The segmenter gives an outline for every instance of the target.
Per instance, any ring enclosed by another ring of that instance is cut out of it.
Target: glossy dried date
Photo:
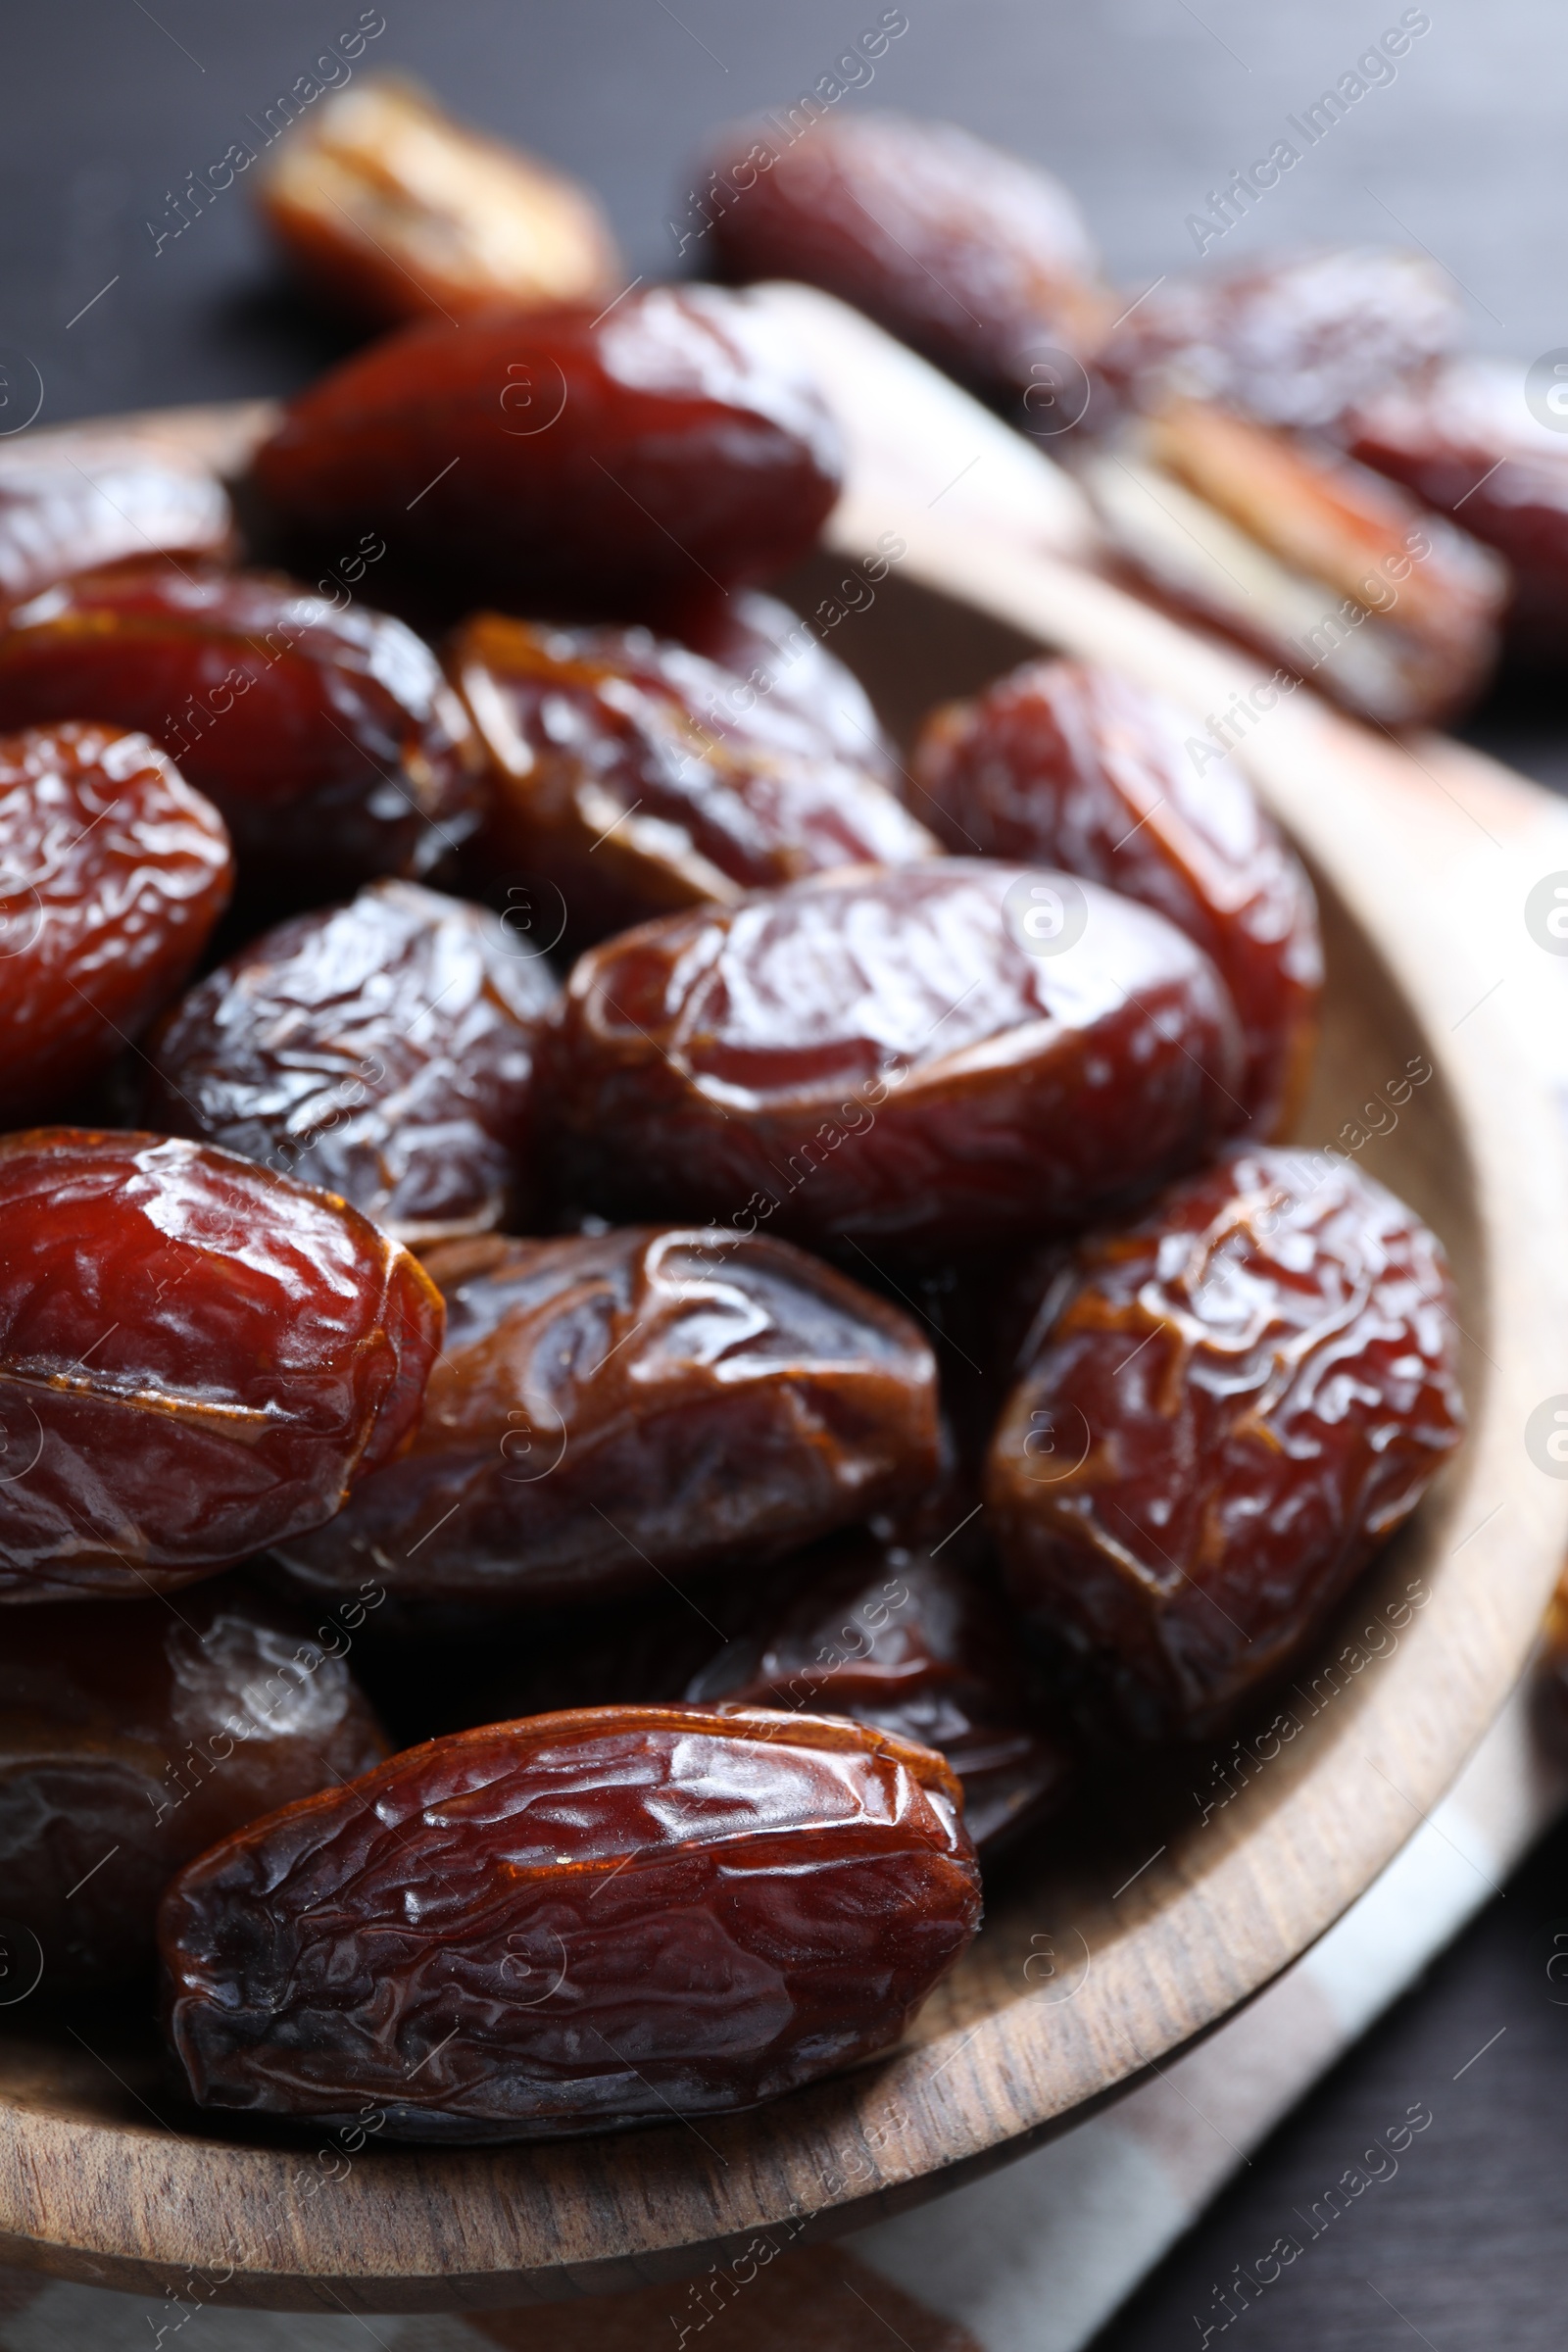
[[[233,871],[227,834],[217,811],[144,736],[102,725],[68,723],[0,738],[0,1120],[15,1123],[58,1107],[102,1072],[179,990],[228,901]]]
[[[285,520],[317,542],[373,528],[403,557],[453,568],[464,603],[632,612],[643,600],[764,578],[806,554],[838,495],[842,456],[827,411],[779,331],[745,296],[694,285],[637,290],[598,318],[588,306],[419,325],[388,338],[302,394],[255,462],[257,483]]]
[[[425,872],[473,827],[479,791],[466,718],[428,648],[399,621],[361,607],[346,609],[278,575],[185,570],[153,563],[117,567],[65,582],[12,611],[0,639],[0,726],[17,726],[55,718],[91,717],[146,730],[216,804],[229,826],[247,877],[256,863],[301,896],[326,899],[378,872]]]
[[[643,1586],[684,1571],[770,1557],[887,1504],[915,1499],[937,1471],[936,1366],[914,1324],[815,1259],[771,1239],[697,1230],[626,1229],[537,1243],[492,1238],[432,1250],[427,1268],[447,1297],[447,1333],[416,1442],[317,1534],[276,1546],[293,1575],[330,1589],[373,1578],[393,1592],[557,1603]]]
[[[569,2134],[752,2106],[889,2046],[972,1937],[980,1918],[979,1881],[951,1772],[930,1750],[850,1724],[757,1711],[617,1708],[554,1715],[466,1733],[408,1751],[359,1780],[249,1826],[189,1866],[172,1886],[160,1916],[172,2042],[202,2106],[338,2119],[376,2102],[392,2138],[479,2141]]]
[[[824,1548],[824,1557],[794,1590],[772,1596],[765,1616],[700,1667],[683,1692],[689,1703],[759,1706],[843,1716],[942,1752],[963,1787],[964,1823],[978,1850],[993,1851],[1063,1801],[1072,1770],[1067,1751],[1035,1721],[1022,1667],[1022,1638],[1006,1605],[979,1577],[922,1551],[860,1535]]]
[[[392,77],[373,77],[327,96],[282,144],[257,194],[264,218],[309,284],[331,302],[381,323],[437,313],[449,316],[500,301],[530,305],[610,300],[625,276],[601,208],[582,186],[522,152],[451,120],[414,85]]]
[[[1288,1130],[1309,1079],[1322,977],[1321,948],[1312,886],[1233,760],[1202,736],[1192,750],[1193,722],[1180,709],[1109,670],[1064,661],[1039,661],[1008,673],[972,702],[949,705],[926,720],[910,762],[924,808],[949,849],[1054,867],[1113,888],[1162,912],[1206,952],[1225,980],[1243,1023],[1248,1061],[1240,1094],[1264,1139]]]
[[[715,662],[639,627],[560,628],[485,613],[466,623],[449,654],[449,668],[490,760],[490,813],[472,858],[475,872],[538,878],[562,896],[568,941],[579,948],[652,915],[706,902],[732,903],[750,888],[785,883],[814,871],[858,863],[899,864],[937,854],[938,843],[867,766],[844,760],[825,731]]]
[[[1059,181],[952,125],[886,113],[845,114],[814,121],[808,134],[790,143],[766,118],[741,122],[721,132],[703,161],[714,218],[693,229],[710,235],[720,271],[731,278],[803,280],[852,303],[942,366],[991,394],[1030,388],[1034,365],[1061,347],[1087,353],[1109,316],[1092,245],[1075,203]]]
[[[533,1209],[533,1059],[536,1026],[558,992],[544,959],[493,914],[407,882],[368,885],[349,906],[303,916],[270,931],[196,986],[162,1025],[151,1047],[142,1112],[150,1127],[211,1143],[338,1194],[411,1247],[487,1230]]]
[[[662,616],[662,623],[678,641],[734,674],[759,697],[767,697],[771,706],[788,710],[820,730],[838,756],[891,783],[899,772],[896,754],[858,676],[828,651],[811,626],[775,597],[754,590],[738,590],[719,598],[710,590],[699,598],[679,601]]]
[[[227,495],[215,473],[149,443],[72,431],[68,454],[56,450],[47,434],[0,451],[0,605],[19,601],[71,574],[155,553],[219,559],[231,552],[235,528]]]
[[[1207,1736],[1300,1650],[1372,1553],[1406,1517],[1463,1430],[1451,1288],[1441,1244],[1409,1209],[1348,1163],[1279,1151],[1251,1151],[1172,1190],[1137,1224],[1083,1245],[1075,1285],[1003,1414],[988,1465],[989,1519],[1019,1605],[1083,1657],[1129,1724],[1143,1734]]]
[[[1081,1218],[1108,1201],[1135,1198],[1202,1155],[1241,1114],[1236,1014],[1209,960],[1160,915],[1088,882],[981,859],[935,859],[901,869],[851,871],[641,926],[581,957],[541,1050],[541,1076],[566,1194],[608,1213],[699,1213],[747,1231],[768,1219],[781,1232],[925,1247],[996,1242]]]
[[[409,1252],[341,1201],[212,1148],[144,1134],[51,1128],[0,1139],[0,1602],[146,1594],[171,1589],[331,1517],[353,1481],[385,1463],[410,1435],[442,1332],[441,1299]]]
[[[0,1651],[0,1877],[6,1920],[26,1930],[40,1946],[45,1987],[107,1981],[145,1969],[153,1961],[158,1901],[175,1870],[244,1822],[368,1770],[387,1753],[387,1743],[343,1656],[353,1638],[334,1622],[310,1641],[306,1625],[228,1577],[182,1597],[177,1613],[145,1600],[47,1606],[12,1614]]]

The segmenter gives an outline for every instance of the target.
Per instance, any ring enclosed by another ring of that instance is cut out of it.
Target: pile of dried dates
[[[1312,887],[1229,756],[1194,765],[1183,715],[1113,673],[1045,658],[932,714],[901,754],[822,635],[766,591],[812,547],[844,478],[835,420],[760,300],[717,282],[628,286],[592,199],[397,87],[363,84],[318,108],[273,168],[266,209],[312,283],[390,331],[293,402],[252,463],[243,542],[222,486],[180,451],[152,442],[23,443],[0,479],[0,1915],[36,1951],[45,1999],[161,1977],[169,2045],[199,2104],[456,2142],[576,2133],[752,2105],[890,2047],[979,1928],[982,1860],[1061,1819],[1089,1756],[1156,1757],[1228,1731],[1298,1658],[1461,1436],[1449,1278],[1436,1237],[1349,1157],[1290,1149],[1312,1059],[1322,967]],[[1026,394],[1041,340],[1094,347],[1128,450],[1323,577],[1393,541],[1413,493],[1457,500],[1464,472],[1410,459],[1447,323],[1421,270],[1362,257],[1119,310],[1059,189],[940,126],[844,117],[792,140],[753,123],[715,148],[711,255],[727,273],[814,275],[997,396]],[[1456,689],[1499,601],[1492,560],[1428,515],[1429,555],[1381,624],[1404,668]]]

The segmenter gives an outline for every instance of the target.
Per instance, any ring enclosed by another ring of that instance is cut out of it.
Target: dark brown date
[[[837,497],[842,464],[837,436],[816,391],[762,312],[743,296],[706,287],[653,287],[629,294],[601,317],[590,307],[417,325],[388,338],[301,395],[256,461],[257,483],[284,519],[318,544],[370,528],[388,538],[398,556],[457,569],[466,611],[486,600],[509,608],[635,612],[643,600],[768,577],[807,552]]]
[[[883,1731],[764,1711],[617,1708],[553,1715],[468,1732],[405,1752],[342,1789],[326,1791],[239,1831],[180,1873],[160,1913],[172,2042],[202,2106],[347,2120],[374,2101],[391,2138],[484,2141],[570,2134],[752,2106],[889,2046],[972,1937],[980,1918],[979,1881],[954,1777],[938,1755]]]
[[[232,551],[233,521],[228,496],[215,474],[171,451],[140,442],[72,431],[69,456],[45,435],[21,441],[0,453],[0,606],[19,601],[73,573],[157,553],[220,559]]]
[[[824,1548],[826,1555],[793,1591],[774,1598],[765,1617],[718,1652],[692,1677],[683,1694],[690,1703],[759,1706],[838,1715],[912,1740],[945,1755],[963,1788],[965,1825],[978,1850],[994,1851],[1063,1800],[1071,1770],[1067,1751],[1033,1722],[1022,1663],[1022,1640],[1006,1606],[978,1576],[923,1551],[860,1535]]]
[[[388,1745],[344,1658],[353,1637],[333,1621],[308,1640],[307,1625],[226,1577],[182,1598],[177,1612],[150,1600],[47,1606],[12,1614],[0,1658],[0,1912],[37,1941],[45,1987],[110,1981],[151,1966],[158,1900],[176,1869],[244,1822],[364,1772],[386,1754]]]
[[[715,662],[639,627],[560,628],[481,613],[459,631],[448,664],[491,763],[490,814],[474,854],[474,871],[538,878],[562,896],[570,944],[582,947],[647,917],[704,902],[733,903],[748,889],[785,883],[814,871],[858,863],[899,864],[937,854],[938,844],[868,766],[842,757],[824,730]]]
[[[540,305],[578,301],[609,302],[625,276],[601,209],[584,188],[537,160],[450,119],[415,86],[395,77],[370,77],[327,96],[280,146],[257,193],[264,218],[309,284],[329,302],[381,323],[441,312],[448,317],[500,301]]]
[[[253,862],[285,881],[296,897],[328,898],[378,872],[425,872],[473,827],[479,789],[465,716],[430,651],[401,622],[362,608],[346,609],[278,575],[189,570],[141,563],[64,582],[11,612],[0,639],[0,727],[86,716],[145,730],[224,814],[248,878]]]
[[[932,359],[987,393],[1015,393],[1031,386],[1033,365],[1057,347],[1087,352],[1108,317],[1094,251],[1074,201],[1053,177],[949,124],[882,113],[824,117],[793,144],[765,118],[742,122],[721,132],[703,161],[713,218],[693,218],[693,235],[710,236],[718,270],[729,278],[805,280],[855,305]]]
[[[148,1126],[217,1145],[332,1192],[413,1247],[487,1230],[534,1209],[532,1080],[535,1027],[558,992],[552,973],[527,939],[483,909],[403,881],[368,885],[349,906],[304,915],[264,935],[197,985],[162,1025],[152,1045],[142,1109]]]
[[[770,1218],[776,1231],[917,1247],[992,1243],[1079,1219],[1107,1202],[1135,1198],[1200,1157],[1239,1116],[1240,1040],[1230,1000],[1207,958],[1160,915],[1088,882],[980,859],[937,859],[898,870],[853,870],[639,927],[581,957],[541,1050],[541,1073],[567,1195],[609,1213],[698,1213],[746,1231]]]
[[[1242,1098],[1263,1138],[1288,1131],[1309,1079],[1322,977],[1321,949],[1312,887],[1233,760],[1201,736],[1195,755],[1190,715],[1112,671],[1063,661],[1041,661],[1020,666],[972,702],[950,705],[927,719],[910,763],[927,811],[949,849],[1054,867],[1110,887],[1159,910],[1206,952],[1225,981],[1242,1020],[1247,1053]]]
[[[342,1201],[213,1148],[143,1134],[56,1127],[0,1139],[0,1602],[146,1594],[171,1589],[330,1518],[354,1481],[385,1463],[409,1438],[442,1332],[441,1298],[409,1252]]]
[[[1410,1512],[1463,1430],[1450,1284],[1441,1244],[1408,1208],[1348,1162],[1318,1154],[1254,1150],[1174,1188],[1140,1223],[1084,1244],[1074,1286],[1004,1413],[987,1469],[988,1515],[1017,1601],[1039,1624],[1079,1653],[1130,1726],[1144,1734],[1205,1737],[1222,1728],[1253,1690],[1296,1658],[1372,1553]]]
[[[772,1557],[880,1507],[916,1498],[937,1471],[936,1374],[931,1352],[906,1316],[787,1243],[715,1231],[627,1229],[537,1243],[489,1239],[432,1250],[427,1268],[447,1297],[447,1333],[412,1449],[358,1491],[348,1508],[316,1535],[275,1547],[292,1573],[322,1589],[379,1580],[390,1592],[557,1603],[652,1584],[689,1570]]]
[[[217,811],[144,736],[102,725],[67,723],[0,738],[0,1119],[15,1123],[60,1107],[102,1072],[179,990],[228,901],[233,872],[227,833]]]
[[[709,590],[700,598],[681,601],[660,617],[670,635],[734,675],[773,707],[787,710],[819,730],[838,757],[891,784],[899,772],[895,752],[858,676],[826,649],[812,627],[777,599],[755,590],[738,590],[720,598]],[[880,556],[870,561],[871,575],[880,580],[889,566]]]

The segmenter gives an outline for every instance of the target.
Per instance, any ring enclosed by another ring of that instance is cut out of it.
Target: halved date
[[[738,1571],[884,1506],[916,1499],[937,1472],[936,1373],[930,1350],[906,1316],[787,1243],[715,1231],[627,1229],[531,1243],[495,1238],[432,1250],[426,1266],[447,1297],[447,1334],[413,1447],[356,1493],[347,1509],[316,1535],[277,1545],[286,1567],[315,1586],[336,1588],[373,1577],[393,1592],[556,1603],[652,1584],[681,1572],[735,1562]]]
[[[720,664],[642,628],[562,628],[481,613],[462,627],[448,662],[491,763],[491,811],[473,854],[474,871],[538,877],[562,894],[568,940],[581,947],[651,915],[709,901],[731,903],[748,889],[789,882],[813,871],[860,862],[898,864],[936,854],[938,844],[866,763],[844,759],[825,730]]]
[[[145,1969],[153,1961],[158,1901],[174,1870],[244,1822],[368,1770],[387,1752],[387,1743],[344,1658],[353,1637],[335,1622],[307,1639],[307,1625],[226,1576],[181,1598],[178,1613],[144,1600],[48,1605],[12,1614],[0,1653],[0,1872],[6,1920],[27,1930],[40,1947],[46,1986],[104,1982]]]
[[[1315,905],[1309,881],[1233,760],[1200,738],[1196,758],[1188,714],[1110,670],[1062,661],[1039,661],[1014,670],[976,699],[934,711],[922,729],[910,764],[929,815],[949,848],[1054,867],[1121,891],[1163,913],[1208,954],[1226,982],[1242,1019],[1248,1054],[1241,1097],[1264,1138],[1288,1129],[1309,1078],[1323,967]]]
[[[1209,959],[1159,914],[1088,882],[984,859],[933,859],[900,869],[857,869],[641,926],[581,957],[541,1048],[541,1072],[566,1194],[608,1213],[698,1213],[734,1224],[843,1240],[853,1253],[877,1237],[911,1247],[992,1243],[1076,1221],[1106,1202],[1136,1198],[1200,1156],[1242,1115],[1237,1016]]]
[[[270,931],[199,983],[162,1024],[151,1049],[142,1110],[150,1127],[211,1143],[335,1193],[413,1247],[489,1229],[534,1206],[532,1088],[535,1028],[558,992],[553,974],[529,942],[486,910],[407,882],[369,884],[349,906],[308,914]]]
[[[54,1128],[0,1139],[0,1602],[148,1593],[172,1589],[331,1517],[354,1480],[384,1463],[409,1437],[443,1331],[441,1299],[409,1252],[340,1200],[209,1147],[145,1134]]]
[[[143,735],[97,724],[66,723],[0,738],[0,1117],[15,1123],[67,1103],[73,1092],[96,1078],[179,990],[227,903],[234,873],[227,835],[219,813]]]
[[[473,827],[479,791],[465,715],[430,651],[402,622],[363,608],[344,608],[278,575],[184,569],[148,562],[122,565],[65,582],[10,612],[0,642],[0,726],[86,716],[147,731],[222,811],[248,876],[254,863],[298,897],[328,898],[374,874],[425,872]]]
[[[172,450],[132,439],[72,430],[68,454],[46,435],[23,440],[0,453],[0,605],[19,601],[71,574],[157,553],[214,560],[231,553],[235,526],[227,494],[215,474]]]
[[[752,2106],[889,2046],[972,1937],[980,1920],[980,1885],[950,1769],[927,1748],[854,1724],[765,1712],[624,1707],[558,1714],[464,1733],[408,1751],[354,1782],[250,1825],[187,1867],[170,1888],[160,1917],[172,2043],[202,2106],[347,2120],[374,2101],[392,2138],[476,2142],[570,2134]]]
[[[1082,1657],[1101,1691],[1138,1732],[1204,1737],[1223,1726],[1253,1690],[1293,1660],[1378,1546],[1408,1515],[1463,1431],[1450,1284],[1441,1244],[1409,1208],[1348,1162],[1281,1151],[1251,1151],[1175,1188],[1138,1223],[1083,1245],[1072,1289],[1002,1417],[987,1469],[989,1515],[1016,1600],[1039,1624]]]
[[[389,540],[395,556],[450,568],[465,611],[487,600],[509,608],[634,612],[642,600],[767,577],[807,552],[838,495],[842,456],[826,409],[780,333],[745,296],[697,286],[636,290],[600,316],[587,305],[541,314],[512,313],[410,327],[345,364],[297,399],[255,462],[256,482],[286,522],[316,542],[371,527]]]

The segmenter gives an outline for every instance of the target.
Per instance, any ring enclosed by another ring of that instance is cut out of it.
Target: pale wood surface
[[[1520,904],[1530,881],[1568,862],[1568,827],[1542,795],[1452,744],[1395,745],[1333,715],[1304,693],[1284,700],[1249,744],[1248,765],[1314,866],[1324,897],[1331,981],[1323,1052],[1301,1141],[1326,1142],[1413,1053],[1426,1053],[1438,1075],[1364,1163],[1426,1213],[1449,1246],[1459,1289],[1472,1433],[1442,1485],[1344,1611],[1327,1658],[1418,1578],[1430,1596],[1389,1655],[1353,1676],[1279,1757],[1205,1826],[1183,1790],[1144,1819],[1118,1819],[1089,1851],[1018,1868],[996,1889],[985,1933],[904,2047],[885,2060],[749,2116],[560,2145],[475,2153],[368,2150],[345,2178],[318,2183],[313,2146],[192,2132],[143,2045],[88,2034],[92,2048],[0,2012],[0,2259],[153,2292],[200,2273],[199,2297],[291,2308],[427,2309],[566,2297],[687,2273],[769,2227],[824,2235],[906,2206],[1014,2154],[1206,2031],[1286,1966],[1364,1888],[1448,1784],[1519,1673],[1568,1538],[1568,1487],[1537,1472],[1522,1446],[1529,1411],[1568,1385],[1568,1185]],[[980,459],[932,433],[932,487],[895,469],[846,500],[830,529],[832,548],[852,558],[896,529],[908,550],[875,601],[828,640],[866,678],[896,724],[1043,644],[1105,659],[1209,711],[1257,676],[1248,660],[1173,625],[1055,553],[1070,505],[1054,489],[1032,510],[1026,467],[982,514],[972,505],[1011,457],[976,426]],[[873,437],[879,403],[926,396],[906,358],[857,352],[852,389]],[[157,419],[152,428],[235,456],[266,416],[255,405]],[[843,568],[822,557],[789,592],[805,596]],[[1047,1937],[1059,1959],[1054,1980],[1029,1965]]]

